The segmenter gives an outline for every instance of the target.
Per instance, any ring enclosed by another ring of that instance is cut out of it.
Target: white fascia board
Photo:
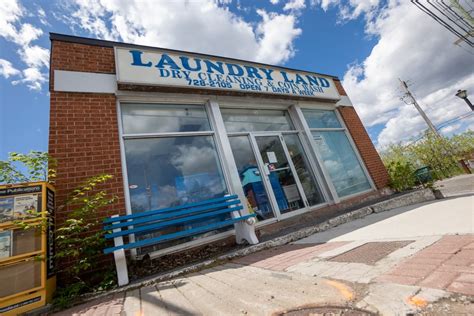
[[[69,92],[103,93],[115,94],[117,90],[116,74],[106,74],[85,72],[81,72],[58,70],[54,70],[54,91]]]
[[[336,107],[339,106],[350,106],[352,107],[353,105],[351,101],[348,96],[341,96],[341,99],[336,103]]]

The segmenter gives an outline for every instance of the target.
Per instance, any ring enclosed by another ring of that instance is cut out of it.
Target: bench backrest
[[[182,225],[193,221],[219,218],[225,214],[242,210],[243,208],[236,194],[208,200],[195,203],[191,203],[178,206],[143,212],[129,215],[112,217],[104,220],[104,230],[113,232],[105,234],[105,238],[109,239],[137,233],[145,233],[159,230],[168,227],[176,225]],[[255,214],[251,214],[244,216],[235,216],[231,219],[225,219],[214,221],[210,224],[195,227],[182,231],[174,232],[124,245],[105,249],[103,253],[110,253],[118,249],[128,249],[140,247],[158,243],[169,240],[181,238],[194,235],[234,224],[235,222],[255,216]]]

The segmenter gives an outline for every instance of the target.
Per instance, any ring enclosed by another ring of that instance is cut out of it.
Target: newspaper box
[[[54,273],[54,231],[55,189],[45,181],[25,184],[0,186],[0,315],[17,315],[43,306],[51,300],[56,284],[56,279]]]

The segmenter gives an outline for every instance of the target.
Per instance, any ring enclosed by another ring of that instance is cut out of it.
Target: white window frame
[[[224,152],[222,146],[218,140],[215,121],[211,117],[209,98],[191,98],[185,97],[161,98],[148,95],[134,94],[119,95],[116,102],[118,122],[122,173],[123,179],[126,214],[132,214],[126,158],[125,149],[125,139],[150,138],[175,137],[198,136],[212,136],[216,147],[216,151],[227,189],[231,193],[234,189],[231,183],[226,161],[224,158]],[[122,103],[160,104],[165,105],[179,104],[202,105],[206,112],[211,129],[210,131],[187,132],[142,133],[132,134],[125,134],[123,131],[123,125],[121,107]],[[235,228],[224,232],[183,243],[148,253],[151,259],[167,254],[178,252],[235,235]],[[140,259],[144,255],[138,255],[136,249],[131,249],[132,260]],[[135,237],[132,233],[129,237],[131,242],[135,242]],[[247,205],[243,205],[245,209]]]
[[[335,188],[331,178],[321,158],[322,167],[325,171],[325,177],[331,184],[330,192],[334,195],[335,204],[345,200],[376,190],[376,187],[354,141],[345,123],[336,107],[321,106],[316,104],[312,106],[307,104],[300,107],[300,112],[307,128],[306,132],[307,134],[314,152],[319,156],[318,150],[312,135],[312,131],[343,131],[349,141],[350,146],[351,146],[362,169],[364,174],[369,182],[370,188],[366,190],[348,195],[346,196],[340,197]],[[302,110],[320,110],[333,111],[335,114],[341,126],[340,128],[310,128],[305,119]]]
[[[287,131],[279,131],[282,135],[286,133],[297,133],[309,162],[311,170],[315,176],[324,199],[323,203],[283,214],[278,218],[273,218],[256,223],[257,228],[271,224],[275,222],[316,210],[352,197],[372,191],[375,186],[344,122],[333,104],[318,102],[297,102],[293,100],[271,99],[265,99],[254,97],[215,96],[192,94],[177,94],[150,92],[118,91],[116,95],[117,99],[116,104],[118,124],[120,149],[126,213],[131,214],[131,204],[124,141],[127,138],[186,136],[211,135],[214,140],[218,157],[228,191],[239,196],[242,201],[246,201],[229,141],[229,136],[245,135],[250,138],[250,132],[239,132],[227,134],[220,111],[221,108],[247,108],[257,105],[259,109],[287,110],[295,129]],[[372,188],[366,191],[339,198],[332,183],[331,179],[317,150],[310,130],[302,113],[301,109],[318,109],[335,111],[337,116],[363,170]],[[211,127],[211,131],[198,132],[123,134],[123,128],[121,110],[121,103],[140,103],[169,105],[174,104],[180,104],[201,105],[205,107]],[[148,254],[152,259],[167,254],[179,252],[235,235],[235,230],[231,229],[225,232],[191,241],[159,250]],[[136,250],[131,249],[132,259],[138,259]],[[247,205],[242,203],[244,208],[243,213],[248,213]],[[130,241],[134,242],[134,236],[130,234]],[[265,133],[251,132],[256,135]]]

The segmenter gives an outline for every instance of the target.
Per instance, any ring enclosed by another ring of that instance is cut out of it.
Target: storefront
[[[50,90],[51,96],[50,153],[58,159],[58,199],[65,198],[67,191],[86,177],[105,172],[115,176],[109,188],[119,197],[117,205],[103,216],[121,213],[135,213],[220,197],[226,194],[237,194],[244,203],[245,213],[257,213],[257,230],[263,230],[277,222],[284,224],[286,219],[347,203],[378,196],[387,183],[386,171],[350,101],[336,77],[220,57],[54,34],[50,34],[52,43]],[[233,234],[230,230],[208,233],[200,236],[141,250],[137,254],[151,253],[157,255],[217,240]],[[200,220],[171,228],[179,231],[202,224]]]

